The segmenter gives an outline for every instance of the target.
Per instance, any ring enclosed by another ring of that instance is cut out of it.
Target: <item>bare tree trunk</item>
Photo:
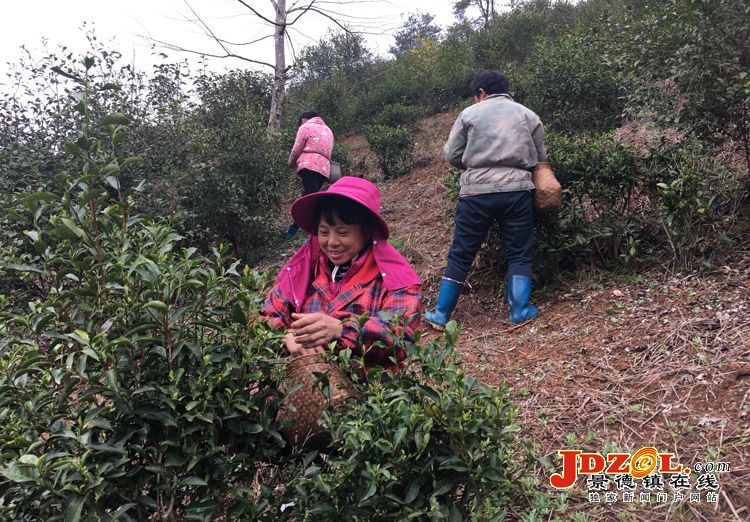
[[[269,135],[277,134],[280,130],[285,98],[285,87],[287,70],[286,66],[285,53],[286,20],[287,16],[286,7],[286,0],[271,0],[274,6],[276,14],[275,21],[274,39],[275,51],[274,78],[269,119],[267,127],[267,131]]]
[[[494,0],[480,0],[478,4],[481,13],[484,20],[484,28],[487,29],[490,27],[492,19],[494,15],[495,9],[494,4]]]

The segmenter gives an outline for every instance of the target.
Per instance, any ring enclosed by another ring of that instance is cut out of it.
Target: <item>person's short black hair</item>
[[[316,117],[320,116],[319,115],[315,110],[306,110],[301,113],[299,119],[299,125],[303,124],[302,123],[302,119],[310,119]]]
[[[336,195],[331,195],[320,200],[316,207],[315,212],[316,233],[318,224],[324,219],[328,224],[333,225],[337,223],[348,225],[358,224],[366,234],[371,233],[375,222],[374,217],[371,211],[362,205],[348,198]]]
[[[471,84],[471,91],[474,96],[479,96],[480,92],[479,93],[480,88],[484,90],[487,95],[496,94],[503,94],[508,93],[508,80],[503,72],[495,70],[487,70],[479,73],[475,76]]]

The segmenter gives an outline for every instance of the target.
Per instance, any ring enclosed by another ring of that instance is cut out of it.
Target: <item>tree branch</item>
[[[348,34],[351,34],[351,30],[336,19],[332,16],[328,14],[323,11],[316,8],[311,8],[311,10],[330,20]]]
[[[232,58],[269,67],[273,69],[274,65],[264,61],[254,60],[232,52],[223,47],[225,54],[223,55],[193,50],[189,49],[173,44],[154,39],[152,41],[168,49],[180,52],[184,52],[204,56],[216,58]]]
[[[191,53],[206,56],[218,58],[236,58],[248,62],[262,65],[274,68],[270,63],[245,57],[238,54],[232,51],[226,47],[225,43],[232,45],[240,45],[238,44],[232,44],[218,37],[200,16],[192,7],[188,1],[184,0],[184,2],[195,18],[192,22],[202,29],[206,35],[210,36],[221,48],[225,54],[223,55],[213,53],[209,53],[183,48],[179,46],[156,40],[154,41],[163,45],[167,48],[178,51]]]
[[[255,9],[243,0],[236,0],[241,4],[255,14],[255,15],[271,25],[276,26],[285,25],[283,24],[279,24],[273,20],[267,18],[261,14]],[[271,1],[276,9],[278,6],[274,0]]]
[[[298,59],[291,36],[289,35],[289,31],[285,31],[285,36],[289,44],[292,53],[293,63],[297,63]]]
[[[270,34],[248,42],[232,42],[222,39],[216,39],[220,42],[228,45],[235,46],[248,46],[273,37],[273,34]]]
[[[298,14],[294,20],[290,22],[287,22],[287,25],[290,26],[296,22],[305,14],[312,8],[316,0],[312,0],[308,5],[303,8],[295,8],[294,5],[287,11],[287,16],[294,12],[301,10],[302,12]]]

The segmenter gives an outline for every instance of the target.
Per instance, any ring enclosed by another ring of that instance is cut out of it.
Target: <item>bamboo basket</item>
[[[298,388],[284,398],[284,405],[277,417],[278,422],[291,421],[281,430],[288,442],[298,449],[306,450],[323,449],[330,443],[330,433],[322,421],[324,409],[341,409],[345,404],[347,398],[359,396],[351,382],[339,367],[323,359],[319,353],[295,357],[289,362],[287,375],[284,381],[284,386],[288,391],[300,384]],[[324,385],[319,378],[319,374],[328,374],[328,386]]]
[[[562,189],[551,168],[550,164],[546,162],[540,162],[534,168],[532,172],[532,180],[535,186],[534,197],[534,206],[536,211],[540,213],[556,212],[561,207]]]

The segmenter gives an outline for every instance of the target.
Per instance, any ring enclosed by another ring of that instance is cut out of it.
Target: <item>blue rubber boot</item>
[[[534,305],[529,303],[531,292],[531,278],[526,276],[518,275],[513,275],[508,278],[508,297],[510,321],[515,324],[518,324],[538,316],[538,309]]]
[[[425,319],[427,323],[434,328],[441,331],[443,330],[457,304],[460,294],[462,290],[463,284],[447,278],[443,278],[441,284],[437,301],[436,310],[425,312]]]

